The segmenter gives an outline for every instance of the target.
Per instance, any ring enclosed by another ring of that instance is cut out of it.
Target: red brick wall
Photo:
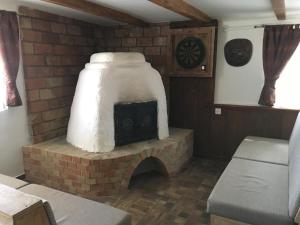
[[[102,28],[91,24],[23,7],[20,7],[19,11],[20,17],[20,24],[25,83],[27,95],[29,120],[32,128],[32,132],[33,142],[35,143],[50,139],[60,135],[65,134],[69,117],[69,113],[79,72],[89,60],[89,56],[96,51],[96,44],[102,43]]]
[[[98,49],[107,51],[116,52],[140,52],[144,54],[147,61],[151,63],[153,67],[157,69],[160,73],[166,90],[167,97],[168,99],[169,87],[169,79],[167,75],[167,59],[169,42],[169,25],[166,23],[159,24],[155,24],[149,27],[121,26],[105,28],[103,31],[105,43],[102,39],[97,42]]]

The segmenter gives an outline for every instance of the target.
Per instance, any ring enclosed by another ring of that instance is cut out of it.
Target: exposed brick
[[[48,88],[62,86],[64,83],[64,79],[61,77],[55,77],[53,78],[47,78],[46,81],[46,87]]]
[[[103,38],[104,37],[103,30],[102,29],[96,28],[94,34],[96,38]]]
[[[24,65],[28,66],[35,65],[43,65],[45,64],[45,60],[43,56],[35,55],[31,55],[27,54],[23,56],[23,61]]]
[[[56,76],[64,76],[69,75],[69,72],[67,67],[56,67],[55,66],[53,75]]]
[[[44,121],[48,121],[56,119],[63,118],[67,117],[69,114],[70,108],[68,107],[64,108],[58,109],[47,111],[42,113],[42,117]]]
[[[82,33],[81,28],[79,26],[73,25],[67,25],[67,30],[68,34],[75,35],[81,35]]]
[[[26,54],[33,54],[34,53],[33,44],[28,42],[23,42],[22,45],[23,53]]]
[[[59,56],[50,56],[46,57],[47,66],[48,65],[63,65],[63,57]]]
[[[160,27],[158,26],[152,26],[154,27],[150,27],[144,28],[144,36],[159,36],[160,34]]]
[[[121,39],[118,39],[114,38],[116,39],[111,39],[107,40],[107,46],[110,47],[121,47],[122,42]]]
[[[43,44],[35,43],[34,46],[34,50],[35,54],[48,54],[52,53],[52,49],[53,49],[52,45],[48,44]]]
[[[89,56],[95,52],[93,47],[84,46],[82,47],[78,47],[77,49],[77,53],[81,55],[87,55]]]
[[[161,55],[168,55],[169,54],[168,49],[167,47],[161,47]]]
[[[118,52],[128,52],[129,50],[129,48],[125,47],[121,47],[119,48],[115,48],[115,50],[113,51]]]
[[[25,41],[37,42],[41,42],[42,38],[42,33],[37,31],[29,30],[27,30],[23,29],[22,32],[22,40]]]
[[[165,35],[165,36],[169,35],[170,31],[169,25],[165,25],[161,26],[161,27],[160,31],[161,35]]]
[[[23,28],[27,28],[28,29],[32,28],[31,21],[31,19],[30,18],[22,17],[24,16],[20,17],[19,24],[20,22],[20,27]]]
[[[145,50],[145,54],[148,55],[160,55],[160,47],[146,47]]]
[[[51,31],[50,23],[46,21],[37,19],[32,19],[31,24],[32,24],[32,28],[36,30],[43,31],[47,31],[47,32]]]
[[[68,70],[71,75],[78,75],[81,70],[82,70],[82,66],[77,66],[79,65],[76,66],[68,67]]]
[[[132,27],[131,29],[130,27],[129,36],[132,37],[142,37],[143,35],[143,28],[139,27]]]
[[[129,52],[136,52],[143,53],[143,49],[144,51],[143,47],[131,47],[133,48],[129,48]]]
[[[52,99],[48,100],[49,105],[49,109],[57,109],[55,108],[70,106],[72,104],[73,96],[67,96],[67,97]]]
[[[87,45],[92,46],[96,45],[96,42],[94,38],[87,38]]]
[[[50,150],[51,141],[41,146],[25,147],[23,149],[26,177],[31,179],[35,182],[41,181],[46,185],[51,185],[57,188],[67,191],[73,190],[78,194],[83,194],[92,198],[97,198],[101,195],[110,195],[127,189],[129,182],[133,172],[143,159],[150,157],[155,157],[162,161],[166,169],[166,174],[172,176],[176,175],[184,165],[188,162],[192,155],[192,145],[193,141],[192,132],[188,134],[181,134],[172,141],[173,143],[167,142],[158,144],[154,143],[152,149],[140,147],[138,152],[133,154],[129,154],[125,157],[116,156],[116,158],[110,159],[101,158],[101,156],[91,159],[83,153],[74,153],[72,149],[77,149],[70,145],[64,144],[59,141],[59,145],[55,145],[58,151],[54,152]],[[33,136],[34,141],[40,141],[58,136],[66,133],[67,118],[63,118],[37,124],[35,125],[33,131],[38,134]],[[58,122],[64,125],[60,129]],[[40,179],[46,175],[49,179]],[[68,152],[73,152],[71,157]],[[171,154],[173,160],[169,160]],[[47,155],[47,157],[42,157],[42,155]],[[51,130],[48,130],[50,126]]]
[[[59,34],[49,33],[42,33],[42,38],[41,36],[42,42],[47,43],[58,43],[60,39],[59,36]]]
[[[29,107],[29,108],[32,113],[45,111],[49,109],[48,103],[45,101],[38,101],[36,102],[30,102]]]
[[[46,60],[47,65],[65,66],[78,65],[82,65],[87,62],[88,62],[88,57],[80,56],[70,56],[66,57],[62,56],[48,56],[47,55]]]
[[[74,87],[55,87],[57,88],[48,89],[44,89],[40,90],[40,99],[44,100],[51,99],[59,97],[71,96],[70,95],[74,94]]]
[[[48,122],[46,122],[39,124],[33,125],[33,131],[34,135],[38,134],[42,134],[47,132],[53,130],[63,127],[67,125],[68,121],[67,119],[63,118],[64,119],[59,119]]]
[[[94,26],[90,26],[87,22],[86,24],[80,26],[82,36],[83,35],[89,37],[95,37],[95,31]]]
[[[152,46],[152,38],[150,37],[140,37],[142,38],[138,38],[137,41],[137,46]]]
[[[70,46],[62,45],[55,45],[54,48],[54,54],[61,55],[72,55],[77,54],[77,50],[79,49]]]
[[[42,114],[40,113],[31,113],[30,118],[31,124],[35,124],[43,122],[42,121]]]
[[[74,44],[80,46],[85,46],[89,45],[88,40],[87,38],[80,36],[74,36]]]
[[[39,90],[41,91],[39,92],[41,100],[45,100],[54,98],[56,97],[52,91],[51,89],[41,89],[43,90]]]
[[[19,14],[24,15],[20,17],[20,25],[22,37],[22,51],[23,55],[25,80],[28,102],[28,107],[30,119],[32,125],[38,125],[45,124],[43,120],[51,121],[63,116],[67,118],[69,113],[63,114],[64,108],[69,108],[71,105],[79,72],[89,60],[90,55],[94,53],[97,45],[103,48],[107,46],[104,38],[110,35],[115,36],[111,33],[116,29],[103,29],[95,25],[35,10],[21,7]],[[66,133],[66,123],[63,127],[45,131],[41,125],[41,132],[36,128],[33,137],[33,142],[43,141]],[[123,46],[121,39],[115,39],[110,44],[116,49]],[[116,32],[119,37],[129,33],[127,26],[124,31]],[[124,45],[135,46],[130,40],[124,41]],[[103,30],[108,30],[110,33],[104,35]],[[124,50],[130,50],[125,46]],[[51,110],[57,110],[52,112]]]
[[[74,37],[75,39],[75,37],[67,35],[59,35],[59,43],[64,44],[70,45],[74,45],[75,43]]]
[[[115,32],[115,36],[118,37],[123,38],[128,36],[129,34],[129,30],[127,29],[116,29]]]
[[[25,73],[26,77],[47,77],[52,76],[53,72],[53,68],[49,67],[41,66],[43,67],[38,67],[34,66],[36,67],[29,67],[25,68]]]
[[[126,39],[122,39],[122,46],[125,47],[132,47],[136,46],[136,38],[124,38]]]
[[[165,37],[154,37],[153,40],[153,44],[156,46],[166,46],[167,44],[167,38]]]
[[[35,101],[39,100],[39,91],[37,90],[30,90],[32,91],[28,91],[27,96],[28,100],[31,101]]]
[[[25,80],[27,90],[32,90],[36,89],[45,88],[46,86],[46,80],[43,78],[32,78],[30,79],[26,79],[26,82]]]
[[[57,23],[51,23],[51,31],[55,33],[59,33],[62,34],[66,33],[66,28],[65,24]]]

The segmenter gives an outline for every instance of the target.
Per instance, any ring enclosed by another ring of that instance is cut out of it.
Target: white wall
[[[247,105],[258,105],[259,98],[264,82],[264,75],[262,57],[263,33],[263,28],[254,28],[254,25],[264,24],[293,23],[297,23],[300,21],[293,21],[289,20],[281,22],[270,20],[256,19],[258,20],[246,21],[225,21],[219,29],[218,38],[217,60],[216,69],[215,98],[214,100],[215,104],[224,104]],[[250,40],[253,45],[253,51],[251,60],[245,66],[239,67],[234,67],[227,64],[224,55],[224,47],[227,41],[237,38],[245,38]]]
[[[215,104],[226,104],[249,105],[257,105],[258,100],[262,87],[263,87],[264,77],[262,62],[262,51],[263,29],[259,28],[255,28],[250,27],[225,28],[221,27],[219,31],[216,71]],[[224,46],[228,40],[237,38],[247,38],[253,43],[253,51],[251,59],[245,66],[237,67],[230,66],[226,61],[224,55]]]
[[[17,85],[23,102],[23,106],[13,108],[0,112],[0,173],[7,174],[7,175],[16,176],[20,175],[24,173],[23,168],[23,164],[21,148],[24,145],[30,143],[30,139],[28,123],[27,117],[26,100],[24,82],[23,64],[20,60],[20,64],[19,71],[17,81]],[[0,5],[0,10],[17,11],[17,5],[16,1],[12,0],[1,0]]]

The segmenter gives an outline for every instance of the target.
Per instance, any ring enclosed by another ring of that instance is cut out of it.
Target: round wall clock
[[[196,67],[200,65],[202,62],[205,56],[205,48],[203,43],[201,39],[200,38],[190,37],[186,37],[179,42],[176,48],[175,53],[176,60],[179,65],[184,68],[191,69]]]
[[[250,60],[252,55],[252,49],[253,47],[251,41],[247,39],[235,39],[228,41],[225,46],[224,49],[225,58],[228,64],[232,66],[238,67],[246,65]]]

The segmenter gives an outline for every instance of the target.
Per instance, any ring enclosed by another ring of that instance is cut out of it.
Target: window
[[[7,109],[6,100],[6,87],[3,74],[4,68],[4,63],[2,59],[1,58],[0,56],[0,112],[6,109]]]
[[[284,108],[296,109],[300,109],[300,62],[300,43],[297,48],[287,64],[281,74],[280,78],[277,80],[276,85],[276,100],[275,107]]]

